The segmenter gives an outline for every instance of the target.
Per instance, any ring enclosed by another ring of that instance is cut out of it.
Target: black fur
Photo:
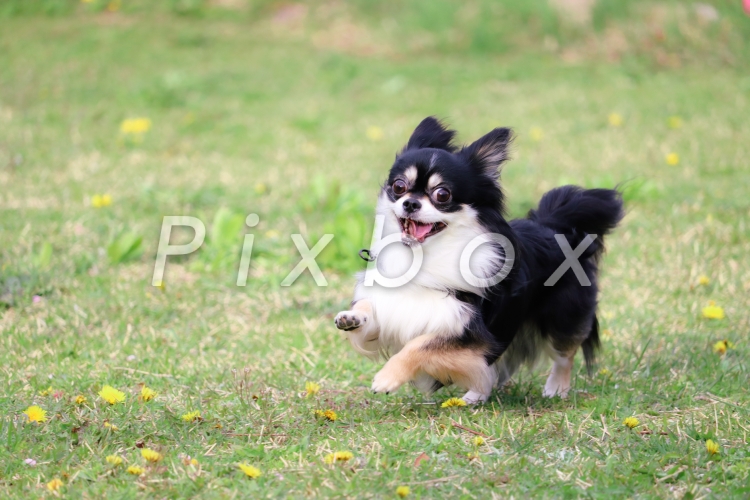
[[[457,149],[452,143],[454,137],[457,132],[446,129],[440,121],[434,117],[427,117],[416,128],[402,152],[412,149],[417,149],[430,148],[441,149],[452,153]]]

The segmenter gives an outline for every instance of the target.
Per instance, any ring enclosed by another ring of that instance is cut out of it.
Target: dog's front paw
[[[334,320],[336,327],[341,330],[348,331],[354,330],[360,327],[367,322],[367,315],[356,311],[343,311],[338,313]]]
[[[479,392],[476,392],[470,389],[462,398],[467,404],[471,405],[486,402],[489,396],[488,394],[483,394]]]
[[[395,391],[409,381],[400,375],[398,370],[390,369],[387,365],[375,375],[371,388],[374,393],[384,393],[388,394]]]

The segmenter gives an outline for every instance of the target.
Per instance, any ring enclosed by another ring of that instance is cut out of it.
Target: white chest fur
[[[487,232],[479,222],[476,212],[470,206],[463,206],[460,211],[443,215],[447,227],[441,232],[431,237],[421,246],[423,261],[416,275],[407,284],[396,287],[382,286],[377,280],[370,286],[365,286],[364,273],[360,273],[354,297],[355,301],[367,300],[372,308],[373,321],[362,327],[353,343],[359,352],[375,357],[380,350],[392,355],[400,351],[407,342],[421,335],[454,336],[462,334],[473,313],[472,307],[456,299],[448,290],[462,291],[482,295],[486,290],[469,284],[462,274],[460,263],[461,256],[469,242]],[[414,258],[411,248],[397,242],[386,245],[383,239],[373,242],[371,249],[377,256],[376,265],[379,273],[386,278],[403,277],[411,266]],[[485,244],[474,251],[469,262],[471,273],[477,277],[490,277],[501,267],[503,258],[493,246]],[[378,200],[377,213],[382,225],[382,238],[401,233],[401,228],[388,197],[383,193]]]
[[[471,316],[471,307],[446,292],[411,284],[396,288],[387,288],[377,285],[365,286],[361,283],[356,287],[355,300],[368,299],[372,306],[375,323],[378,327],[380,348],[392,355],[399,351],[408,341],[420,335],[427,334],[443,336],[453,336],[462,333]]]

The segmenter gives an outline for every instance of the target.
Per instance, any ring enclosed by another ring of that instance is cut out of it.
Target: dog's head
[[[414,131],[407,144],[397,156],[383,189],[382,200],[386,201],[401,226],[402,240],[407,245],[423,244],[437,235],[450,232],[453,225],[460,226],[469,223],[486,223],[502,213],[503,197],[498,181],[499,167],[507,158],[507,150],[512,134],[508,128],[496,128],[472,144],[460,149],[451,143],[456,132],[446,129],[436,118],[428,117],[422,121]]]

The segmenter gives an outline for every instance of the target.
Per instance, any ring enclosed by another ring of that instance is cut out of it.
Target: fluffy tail
[[[538,209],[529,212],[529,219],[548,227],[559,233],[569,235],[573,237],[571,244],[574,249],[587,233],[597,235],[596,245],[592,244],[590,254],[599,254],[603,248],[603,237],[614,229],[624,216],[624,210],[622,196],[617,190],[607,189],[585,189],[575,186],[564,186],[554,189],[544,194],[540,201]]]

